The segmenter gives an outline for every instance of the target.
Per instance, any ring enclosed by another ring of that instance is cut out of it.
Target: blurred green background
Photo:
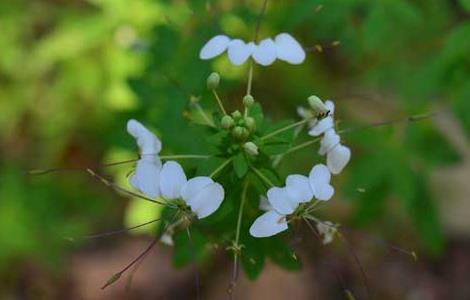
[[[248,40],[252,38],[262,1],[50,0],[2,0],[0,4],[0,183],[0,299],[59,299],[64,297],[85,299],[72,272],[85,272],[72,266],[76,255],[93,256],[93,251],[114,251],[122,240],[92,243],[70,242],[72,237],[149,220],[158,213],[156,207],[117,196],[83,173],[69,172],[39,176],[26,176],[25,170],[52,167],[92,167],[100,170],[100,163],[133,158],[136,154],[134,142],[125,132],[125,122],[132,117],[149,124],[162,139],[165,153],[205,153],[205,140],[188,138],[201,132],[199,127],[189,124],[185,118],[190,95],[201,96],[201,104],[208,109],[215,104],[205,90],[205,79],[212,70],[219,71],[223,79],[220,93],[230,108],[238,108],[245,89],[248,66],[233,67],[224,56],[209,62],[198,60],[199,49],[210,37],[221,32]],[[469,287],[450,288],[460,282],[457,278],[470,278],[470,205],[468,201],[470,168],[470,0],[371,0],[289,1],[270,1],[260,32],[261,37],[275,36],[278,32],[289,32],[310,50],[304,65],[294,66],[279,62],[268,68],[255,67],[253,94],[273,120],[296,117],[295,110],[311,94],[336,100],[341,129],[346,129],[388,120],[400,120],[412,114],[439,112],[435,117],[416,122],[397,122],[392,125],[352,131],[342,138],[353,150],[353,158],[346,171],[334,180],[339,190],[326,216],[352,229],[416,251],[422,259],[418,262],[400,260],[401,267],[434,276],[442,289],[421,299],[464,299],[470,296]],[[315,153],[314,147],[291,156],[282,165],[283,174],[309,171],[305,163]],[[371,279],[373,287],[383,292],[383,299],[400,299],[419,288],[411,287],[388,293],[384,281]],[[383,266],[391,254],[378,254],[369,249],[381,247],[371,242],[361,253],[371,253],[372,266]],[[130,166],[108,168],[105,173],[124,185]],[[435,275],[454,262],[463,273],[440,276]],[[97,285],[89,296],[96,299],[104,297]],[[119,258],[119,267],[131,258],[135,251]],[[374,240],[361,236],[358,243]],[[361,281],[357,272],[350,281]],[[107,277],[97,277],[99,283]]]

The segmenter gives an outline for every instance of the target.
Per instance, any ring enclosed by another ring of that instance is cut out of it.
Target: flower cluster
[[[227,50],[229,61],[235,65],[241,65],[247,61],[251,56],[256,63],[265,66],[269,66],[277,59],[293,64],[301,64],[305,59],[305,52],[300,44],[289,33],[280,33],[274,39],[268,38],[261,41],[257,44],[253,41],[246,43],[240,39],[232,39],[225,35],[218,35],[210,39],[201,50],[199,55],[202,60],[211,59],[222,54]]]
[[[269,205],[262,201],[260,206],[268,211],[256,219],[250,228],[250,234],[255,237],[268,237],[288,229],[288,220],[289,216],[293,215],[300,204],[309,202],[314,198],[321,201],[327,201],[334,195],[334,189],[330,184],[331,175],[327,167],[321,163],[313,167],[308,177],[299,174],[289,175],[286,179],[286,183],[285,187],[273,187],[267,191],[267,198]]]

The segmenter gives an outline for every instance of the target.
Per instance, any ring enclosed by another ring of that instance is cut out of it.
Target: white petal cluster
[[[296,174],[287,177],[285,187],[273,187],[267,191],[267,204],[264,197],[261,198],[260,207],[269,210],[256,219],[250,228],[250,235],[258,238],[271,236],[283,231],[287,230],[287,217],[295,212],[299,204],[311,201],[313,198],[324,201],[330,200],[334,193],[334,189],[330,184],[331,175],[327,167],[321,163],[313,167],[308,177]]]
[[[351,152],[349,148],[341,143],[340,136],[336,132],[334,126],[334,103],[329,100],[324,103],[329,112],[328,116],[312,124],[309,133],[312,136],[318,136],[323,135],[320,144],[319,155],[326,155],[327,159],[327,166],[332,174],[338,174],[342,171],[349,161],[351,157]]]
[[[247,43],[240,39],[232,39],[225,35],[217,35],[210,39],[202,48],[199,55],[201,59],[207,60],[218,56],[227,51],[229,61],[235,65],[241,65],[247,61],[250,57],[257,63],[264,66],[269,66],[277,59],[293,64],[300,64],[304,61],[306,56],[304,50],[297,40],[287,33],[281,33],[276,36],[274,40],[270,38],[265,39],[256,44],[252,41]]]
[[[224,189],[220,184],[215,182],[209,177],[200,176],[192,178],[188,180],[182,167],[176,161],[169,161],[162,165],[158,155],[161,149],[161,143],[156,136],[149,131],[141,124],[134,120],[130,120],[127,127],[130,134],[135,137],[142,152],[146,154],[137,162],[136,169],[130,180],[130,184],[136,189],[151,198],[156,198],[161,196],[168,200],[177,199],[183,199],[199,219],[209,216],[218,209],[224,198]]]
[[[162,165],[158,155],[161,150],[162,145],[160,140],[151,132],[140,123],[137,121],[132,119],[127,122],[127,132],[134,137],[140,149],[141,157],[137,162],[135,172],[130,178],[130,183],[134,188],[150,198],[156,198],[160,197],[160,190],[159,186],[160,178],[160,173]]]

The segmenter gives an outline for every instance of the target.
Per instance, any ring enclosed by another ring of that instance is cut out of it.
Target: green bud
[[[248,108],[249,107],[250,107],[254,104],[254,100],[253,96],[249,95],[245,95],[247,96],[244,96],[243,101],[244,106]]]
[[[241,138],[244,139],[249,138],[247,137],[251,134],[250,133],[247,128],[242,127],[242,133]]]
[[[256,122],[254,118],[250,117],[246,117],[245,119],[244,117],[244,122],[247,129],[252,132],[255,130],[256,126]]]
[[[244,133],[244,128],[240,127],[241,126],[237,126],[233,128],[232,133],[232,134],[235,138],[240,139],[243,137]]]
[[[218,86],[220,81],[220,76],[218,73],[214,72],[210,74],[207,79],[207,87],[209,90],[213,90],[217,89]]]
[[[243,145],[244,150],[247,154],[255,156],[259,154],[258,149],[258,147],[252,142],[248,142],[244,144]]]
[[[227,115],[223,116],[221,120],[221,124],[222,128],[227,129],[231,128],[234,124],[235,123],[232,117],[231,117]]]
[[[309,97],[307,99],[312,109],[319,115],[323,115],[327,113],[329,111],[319,97],[313,95]]]
[[[242,117],[242,113],[241,115],[240,111],[237,110],[232,113],[232,117],[237,121],[238,120]]]

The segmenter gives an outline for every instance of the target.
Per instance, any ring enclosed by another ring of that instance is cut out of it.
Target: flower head
[[[316,136],[323,135],[320,144],[319,155],[327,155],[327,166],[332,174],[338,174],[342,171],[349,161],[351,157],[351,152],[348,147],[340,143],[340,136],[336,132],[334,126],[334,103],[329,100],[324,103],[329,112],[328,116],[316,122],[310,129],[309,134],[312,136]]]
[[[241,65],[247,61],[251,57],[257,63],[264,66],[269,66],[277,59],[285,61],[291,64],[301,64],[305,59],[305,52],[300,44],[288,33],[281,33],[276,36],[274,40],[270,38],[264,39],[257,44],[253,41],[246,43],[240,39],[232,39],[224,35],[218,35],[210,39],[203,47],[200,52],[200,58],[206,60],[218,56],[227,51],[229,60],[233,65]]]
[[[134,188],[151,198],[156,198],[160,196],[159,182],[160,178],[160,172],[162,165],[158,155],[161,150],[161,141],[151,132],[140,123],[137,121],[132,119],[127,122],[127,132],[134,137],[140,149],[141,154],[141,158],[137,161],[136,168],[133,175],[130,177],[129,182]]]
[[[330,183],[331,175],[325,165],[320,164],[313,167],[308,177],[300,175],[289,175],[286,180],[286,187],[274,187],[270,188],[267,193],[267,200],[269,204],[261,202],[260,205],[269,210],[257,218],[250,228],[250,234],[255,237],[268,237],[274,235],[287,229],[288,216],[293,214],[301,203],[309,202],[314,198],[325,201],[329,200],[334,195],[334,190]]]
[[[163,197],[170,200],[175,199],[182,199],[191,209],[191,211],[195,213],[199,219],[205,218],[215,212],[220,206],[224,198],[224,188],[218,183],[213,181],[211,177],[201,176],[195,177],[188,180],[181,166],[176,161],[168,161],[163,166],[161,172],[160,188]]]

